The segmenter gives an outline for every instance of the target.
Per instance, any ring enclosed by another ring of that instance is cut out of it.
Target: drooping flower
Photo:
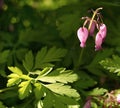
[[[92,36],[94,35],[95,27],[96,26],[95,21],[92,21],[91,27],[89,31],[89,35]]]
[[[87,28],[83,27],[80,27],[77,32],[77,34],[78,38],[81,43],[80,44],[80,45],[83,49],[86,45],[86,41],[88,37],[88,32]]]
[[[107,30],[107,28],[105,24],[101,24],[103,25],[100,25],[100,29],[99,32],[101,33],[103,40],[103,42],[106,36]]]
[[[91,108],[91,100],[92,99],[88,100],[85,104],[83,108]]]
[[[103,39],[101,32],[98,32],[95,38],[95,49],[96,51],[102,49],[102,45]]]

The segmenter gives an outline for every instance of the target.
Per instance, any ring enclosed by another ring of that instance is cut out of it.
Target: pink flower
[[[103,23],[100,27],[99,33],[100,31],[101,34],[104,42],[105,36],[106,38],[107,28],[105,24],[104,25]]]
[[[89,33],[90,36],[93,36],[94,35],[95,27],[96,25],[94,21],[92,21],[92,23]]]
[[[106,36],[107,30],[107,28],[105,24],[102,24],[100,27],[100,29],[96,36],[95,41],[95,50],[99,50],[103,48],[101,46]]]
[[[91,100],[88,100],[85,104],[83,108],[91,108]]]
[[[77,32],[77,34],[78,38],[81,43],[80,45],[83,49],[86,45],[86,41],[88,37],[88,32],[87,28],[84,27],[80,27]]]
[[[101,32],[98,32],[95,39],[95,49],[96,51],[102,49],[102,45],[101,47],[103,40],[103,38]]]
[[[116,98],[117,102],[120,103],[120,94],[118,94]]]

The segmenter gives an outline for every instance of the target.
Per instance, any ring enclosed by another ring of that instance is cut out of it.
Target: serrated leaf
[[[65,68],[59,68],[53,71],[49,74],[46,76],[39,76],[37,79],[44,82],[55,83],[57,82],[66,83],[70,82],[71,83],[77,80],[78,79],[78,75],[74,73],[72,72],[74,71],[69,70],[65,70]]]
[[[32,91],[31,80],[27,80],[29,81],[24,81],[19,84],[19,88],[20,87],[18,91],[19,93],[19,98],[22,99],[23,99],[29,95]]]
[[[57,83],[53,84],[49,84],[44,86],[46,87],[52,91],[58,94],[63,95],[70,97],[79,98],[80,96],[75,89],[72,89],[71,86],[65,85],[60,83]]]
[[[79,108],[79,105],[78,104],[76,100],[76,99],[71,98],[66,96],[59,95],[51,92],[52,91],[46,91],[46,96],[42,101],[42,108],[69,108],[67,107],[72,108],[74,108],[73,106],[78,106],[78,107],[75,108],[78,108]],[[72,107],[69,107],[70,106]]]
[[[107,92],[108,92],[107,89],[101,88],[94,88],[93,90],[88,92],[87,94],[90,95],[99,96],[97,95],[102,95]]]
[[[28,72],[32,70],[34,62],[34,57],[32,53],[32,51],[29,51],[25,56],[25,60],[23,61],[23,65]]]
[[[7,83],[7,87],[9,87],[19,83],[21,80],[19,75],[13,73],[13,74],[8,75],[9,79],[10,78]]]
[[[58,61],[62,58],[60,57],[64,57],[66,53],[66,50],[64,49],[53,47],[47,51],[47,47],[45,47],[41,49],[37,54],[35,60],[35,68],[40,68],[49,67],[53,67],[54,65],[50,62]]]
[[[108,58],[104,60],[103,59],[100,63],[105,69],[109,70],[109,72],[117,73],[118,77],[120,74],[120,57],[115,55],[114,56],[113,54],[112,59]]]
[[[8,67],[8,69],[14,73],[19,74],[17,75],[22,75],[22,71],[17,67]]]
[[[8,56],[10,52],[10,50],[6,50],[2,52],[0,52],[0,64],[5,63],[7,60]]]

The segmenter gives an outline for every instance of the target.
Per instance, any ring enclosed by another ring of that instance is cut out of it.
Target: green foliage
[[[15,86],[17,85],[18,88],[19,98],[20,99],[22,100],[34,94],[36,96],[33,98],[37,99],[35,101],[38,103],[37,106],[40,107],[40,103],[44,104],[43,105],[43,108],[46,108],[46,104],[48,107],[51,106],[58,107],[59,105],[59,104],[65,107],[66,108],[72,101],[73,105],[72,106],[76,105],[80,106],[77,103],[77,101],[80,97],[79,93],[69,85],[67,84],[72,83],[78,79],[78,76],[71,70],[67,70],[64,68],[58,68],[53,70],[53,68],[51,67],[46,67],[41,70],[41,68],[37,68],[36,69],[36,64],[35,66],[34,71],[30,71],[32,68],[28,66],[33,66],[34,63],[37,64],[39,64],[39,67],[43,64],[43,67],[45,62],[47,64],[44,65],[48,66],[49,66],[50,62],[61,60],[59,59],[64,56],[66,52],[66,50],[62,49],[57,49],[54,47],[47,51],[47,49],[45,48],[43,48],[37,53],[35,58],[30,50],[25,56],[25,60],[23,60],[23,65],[25,68],[28,74],[26,76],[24,73],[20,68],[16,67],[8,67],[8,68],[12,73],[7,77],[9,78],[7,84],[8,87]],[[54,103],[55,102],[54,104],[50,103],[51,95]],[[62,100],[61,101],[62,97],[64,100],[64,96],[67,102],[61,102]],[[50,56],[51,54],[55,56]],[[38,60],[40,60],[40,64],[39,62]],[[44,62],[42,62],[43,60]],[[50,105],[48,105],[49,103]],[[46,53],[43,53],[44,52]],[[35,59],[35,62],[34,61]]]
[[[109,72],[117,73],[118,76],[120,76],[120,57],[116,55],[113,55],[112,58],[106,58],[106,59],[101,61],[100,63],[105,69],[109,70]]]
[[[35,68],[40,68],[55,66],[49,62],[52,62],[59,61],[61,57],[64,57],[66,53],[66,50],[64,49],[60,49],[62,48],[56,49],[58,48],[53,47],[47,51],[47,48],[45,47],[41,49],[42,50],[38,52],[35,59]]]
[[[119,75],[120,77],[120,50],[119,33],[120,29],[119,12],[120,3],[116,0],[111,1],[87,0],[82,1],[76,0],[0,0],[0,67],[0,108],[67,108],[83,108],[84,105],[90,97],[91,101],[91,108],[97,108],[108,107],[105,104],[109,106],[116,107],[117,103],[112,102],[107,94],[114,96],[120,93],[115,91],[119,90],[120,82]],[[89,10],[98,8],[99,7],[103,7],[103,10],[100,11],[103,17],[103,21],[107,26],[107,37],[102,45],[103,49],[100,51],[94,51],[94,41],[93,37],[89,37],[87,41],[86,46],[83,51],[79,45],[79,41],[77,37],[77,33],[78,28],[83,26],[84,20],[81,20],[81,17],[87,16],[91,17],[93,13]]]
[[[96,88],[91,91],[87,93],[89,94],[87,95],[91,95],[96,96],[102,95],[108,92],[106,89],[102,88]]]

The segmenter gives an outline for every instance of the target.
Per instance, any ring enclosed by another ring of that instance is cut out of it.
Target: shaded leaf
[[[0,52],[0,64],[5,63],[6,62],[10,52],[10,50],[6,50],[2,52]]]
[[[53,47],[47,51],[47,47],[45,47],[41,49],[37,54],[35,60],[35,68],[41,68],[48,67],[52,67],[55,65],[51,64],[51,62],[58,61],[62,58],[60,57],[64,57],[66,53],[66,50],[65,49]]]
[[[23,61],[23,65],[28,72],[32,70],[34,62],[34,57],[32,53],[32,51],[29,51],[25,56],[25,60]]]

